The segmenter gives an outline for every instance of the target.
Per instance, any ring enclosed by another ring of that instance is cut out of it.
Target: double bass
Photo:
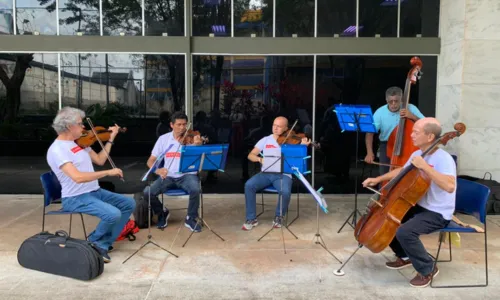
[[[395,236],[403,218],[411,207],[415,206],[420,199],[426,194],[431,184],[431,179],[427,176],[425,172],[417,168],[412,164],[407,165],[398,175],[381,188],[379,200],[370,199],[371,203],[368,208],[368,212],[359,219],[356,225],[354,233],[355,237],[359,244],[364,246],[374,253],[378,253],[385,249],[391,242]],[[455,131],[446,133],[434,141],[433,144],[420,156],[424,157],[428,154],[433,153],[440,144],[446,145],[448,141],[463,134],[466,128],[463,123],[456,123],[454,127]]]
[[[418,149],[418,148],[413,145],[411,138],[411,133],[413,129],[414,121],[405,117],[401,117],[398,125],[392,132],[387,143],[386,155],[390,158],[390,172],[395,168],[403,166],[406,161],[408,160],[412,153]],[[401,104],[401,109],[408,109],[409,105],[409,97],[411,89],[411,86],[416,84],[417,79],[420,79],[421,75],[422,61],[417,57],[413,57],[410,61],[412,67],[410,71],[408,72]]]

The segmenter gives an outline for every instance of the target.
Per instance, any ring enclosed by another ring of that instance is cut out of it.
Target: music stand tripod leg
[[[150,192],[151,187],[148,183],[148,240],[137,250],[132,254],[125,260],[121,263],[123,264],[136,254],[147,245],[151,243],[152,244],[161,249],[169,253],[177,258],[180,257],[168,250],[160,246],[152,240],[151,227],[151,190]]]
[[[340,263],[342,264],[342,263],[326,246],[326,244],[323,239],[320,233],[319,226],[319,204],[317,204],[317,231],[315,235],[315,243],[318,244],[325,250],[334,258]]]

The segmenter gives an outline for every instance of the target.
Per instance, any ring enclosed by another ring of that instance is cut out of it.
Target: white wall
[[[443,124],[445,132],[452,130],[454,122],[464,122],[467,127],[465,134],[449,144],[446,149],[450,152],[458,155],[459,174],[475,176],[482,178],[485,172],[491,172],[495,180],[500,181],[500,4],[499,0],[441,0],[440,19],[441,52],[438,62],[438,79],[436,116]]]

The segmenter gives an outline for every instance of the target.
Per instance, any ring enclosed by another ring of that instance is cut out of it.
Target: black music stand
[[[149,193],[148,194],[148,240],[137,250],[126,259],[122,264],[123,264],[136,254],[148,244],[152,244],[161,249],[169,253],[178,258],[177,255],[164,248],[160,246],[152,240],[151,227],[151,194],[150,190],[151,186],[149,182],[147,185]],[[142,182],[148,181],[148,176],[155,171],[158,167],[163,161],[165,154],[170,148],[157,158],[153,165],[144,175],[141,179]]]
[[[265,161],[271,161],[271,164],[266,163],[265,169],[262,170],[263,173],[270,173],[279,174],[283,177],[286,174],[292,174],[298,171],[304,172],[306,164],[304,158],[306,158],[307,153],[307,149],[305,145],[282,145],[281,148],[275,148],[271,150],[265,150],[268,151],[273,151],[277,153],[269,155],[263,154]],[[280,216],[283,220],[283,211],[288,211],[288,207],[284,208],[282,202],[283,179],[280,179],[281,187],[278,193],[280,209]],[[289,228],[286,223],[282,223],[280,228],[281,230],[281,237],[282,237],[284,253],[286,254],[285,240],[283,230],[284,226],[297,240],[298,238]],[[276,228],[272,225],[268,231],[257,240],[259,241]]]
[[[224,172],[224,168],[227,160],[228,144],[220,144],[217,145],[184,146],[181,151],[180,165],[179,170],[180,173],[187,173],[196,171],[198,176],[203,171],[219,171]],[[200,207],[201,211],[197,222],[200,227],[204,225],[215,235],[223,241],[226,241],[210,227],[203,217],[204,213],[203,208],[203,195],[201,181],[199,179],[200,197]],[[182,246],[184,247],[195,231],[192,231]]]
[[[357,214],[362,215],[357,208],[358,188],[358,175],[357,171],[358,165],[359,132],[368,133],[377,133],[376,127],[374,125],[374,121],[370,105],[354,105],[335,104],[335,109],[334,111],[337,115],[339,124],[342,132],[347,131],[356,132],[356,142],[355,167],[356,171],[355,182],[355,200],[354,209],[337,232],[339,233],[351,218],[353,222],[348,224],[354,229],[356,225],[357,218]]]

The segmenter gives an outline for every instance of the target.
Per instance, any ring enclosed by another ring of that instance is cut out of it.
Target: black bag
[[[20,247],[17,254],[18,261],[20,265],[26,268],[43,272],[72,278],[82,280],[90,280],[97,277],[103,273],[104,269],[104,262],[102,257],[96,250],[91,242],[72,238],[64,231],[58,231],[54,234],[43,232],[39,233],[25,240]]]
[[[487,207],[487,214],[500,214],[500,183],[492,179],[492,175],[490,172],[486,172],[482,179],[466,175],[460,175],[457,177],[472,181],[473,181],[486,186],[490,189],[491,192],[488,200]]]
[[[136,207],[133,213],[135,222],[140,229],[148,228],[148,203],[147,199],[144,199],[143,194],[143,192],[138,192],[134,194],[134,198],[136,203]]]

